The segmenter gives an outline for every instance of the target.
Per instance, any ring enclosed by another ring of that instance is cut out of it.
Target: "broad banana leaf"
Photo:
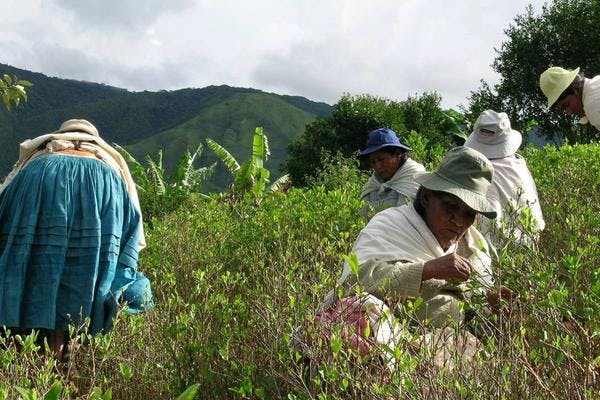
[[[149,183],[147,174],[146,170],[129,152],[119,145],[113,142],[113,147],[118,151],[125,160],[130,167],[130,171],[136,183],[137,189],[144,192]]]
[[[285,174],[279,178],[268,187],[265,194],[268,195],[283,189],[290,181],[290,179],[289,174]]]
[[[208,146],[219,158],[226,166],[231,173],[235,175],[240,168],[239,164],[233,156],[224,148],[216,142],[209,138],[207,138],[206,141]]]
[[[252,185],[254,181],[255,169],[256,169],[251,159],[244,162],[234,175],[234,190],[239,192],[246,189]]]

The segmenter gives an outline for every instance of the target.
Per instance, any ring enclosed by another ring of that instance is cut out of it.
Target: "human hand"
[[[424,281],[430,279],[455,280],[462,282],[468,280],[472,271],[472,267],[469,261],[465,258],[455,253],[451,253],[441,257],[425,262],[423,267],[422,280]]]
[[[511,300],[517,297],[515,293],[506,287],[501,285],[498,290],[487,290],[486,295],[489,304],[491,308],[495,313],[499,312],[501,306],[501,302],[504,301]]]

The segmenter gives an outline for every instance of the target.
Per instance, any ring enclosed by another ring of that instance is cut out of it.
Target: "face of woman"
[[[452,244],[456,243],[463,234],[473,223],[477,212],[468,206],[456,196],[450,194],[444,193],[438,195],[429,191],[423,194],[422,203],[425,209],[425,219],[429,228],[436,238],[443,249],[449,248]]]
[[[388,181],[396,172],[399,167],[403,154],[396,155],[392,155],[381,150],[373,153],[369,156],[370,165],[375,174],[378,178],[384,182]]]

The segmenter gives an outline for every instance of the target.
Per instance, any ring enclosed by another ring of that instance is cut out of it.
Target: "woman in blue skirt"
[[[138,312],[152,308],[151,294],[148,280],[137,270],[138,252],[145,246],[142,220],[136,190],[125,161],[114,149],[100,138],[95,127],[86,120],[67,120],[58,131],[21,143],[19,160],[0,188],[0,326],[13,331],[26,332],[34,329],[43,331],[57,359],[62,359],[66,351],[68,325],[73,325],[78,329],[86,326],[92,334],[109,331],[120,301],[129,303],[129,312]]]

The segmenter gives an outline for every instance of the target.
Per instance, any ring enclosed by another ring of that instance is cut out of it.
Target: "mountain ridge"
[[[272,154],[268,167],[280,175],[287,156],[287,145],[302,133],[306,124],[319,117],[329,117],[332,107],[324,102],[315,102],[300,96],[281,95],[250,88],[238,88],[225,85],[213,85],[202,88],[187,88],[170,91],[165,90],[156,92],[145,91],[137,92],[98,83],[52,77],[0,63],[0,73],[7,73],[32,82],[34,86],[28,90],[28,101],[8,112],[0,110],[0,176],[6,175],[18,154],[18,142],[56,130],[64,120],[72,118],[84,118],[95,124],[103,138],[110,143],[117,143],[130,150],[141,162],[146,155],[155,156],[165,143],[185,143],[195,146],[209,137],[221,142],[235,157],[247,158],[255,125],[264,127],[270,141]],[[170,171],[187,148],[170,145],[164,156],[165,168]],[[212,190],[223,190],[228,184],[228,173],[221,167],[206,186]],[[215,159],[205,153],[197,166],[205,165],[205,161]],[[199,116],[205,125],[198,125]],[[218,127],[225,127],[225,131],[219,132]]]

